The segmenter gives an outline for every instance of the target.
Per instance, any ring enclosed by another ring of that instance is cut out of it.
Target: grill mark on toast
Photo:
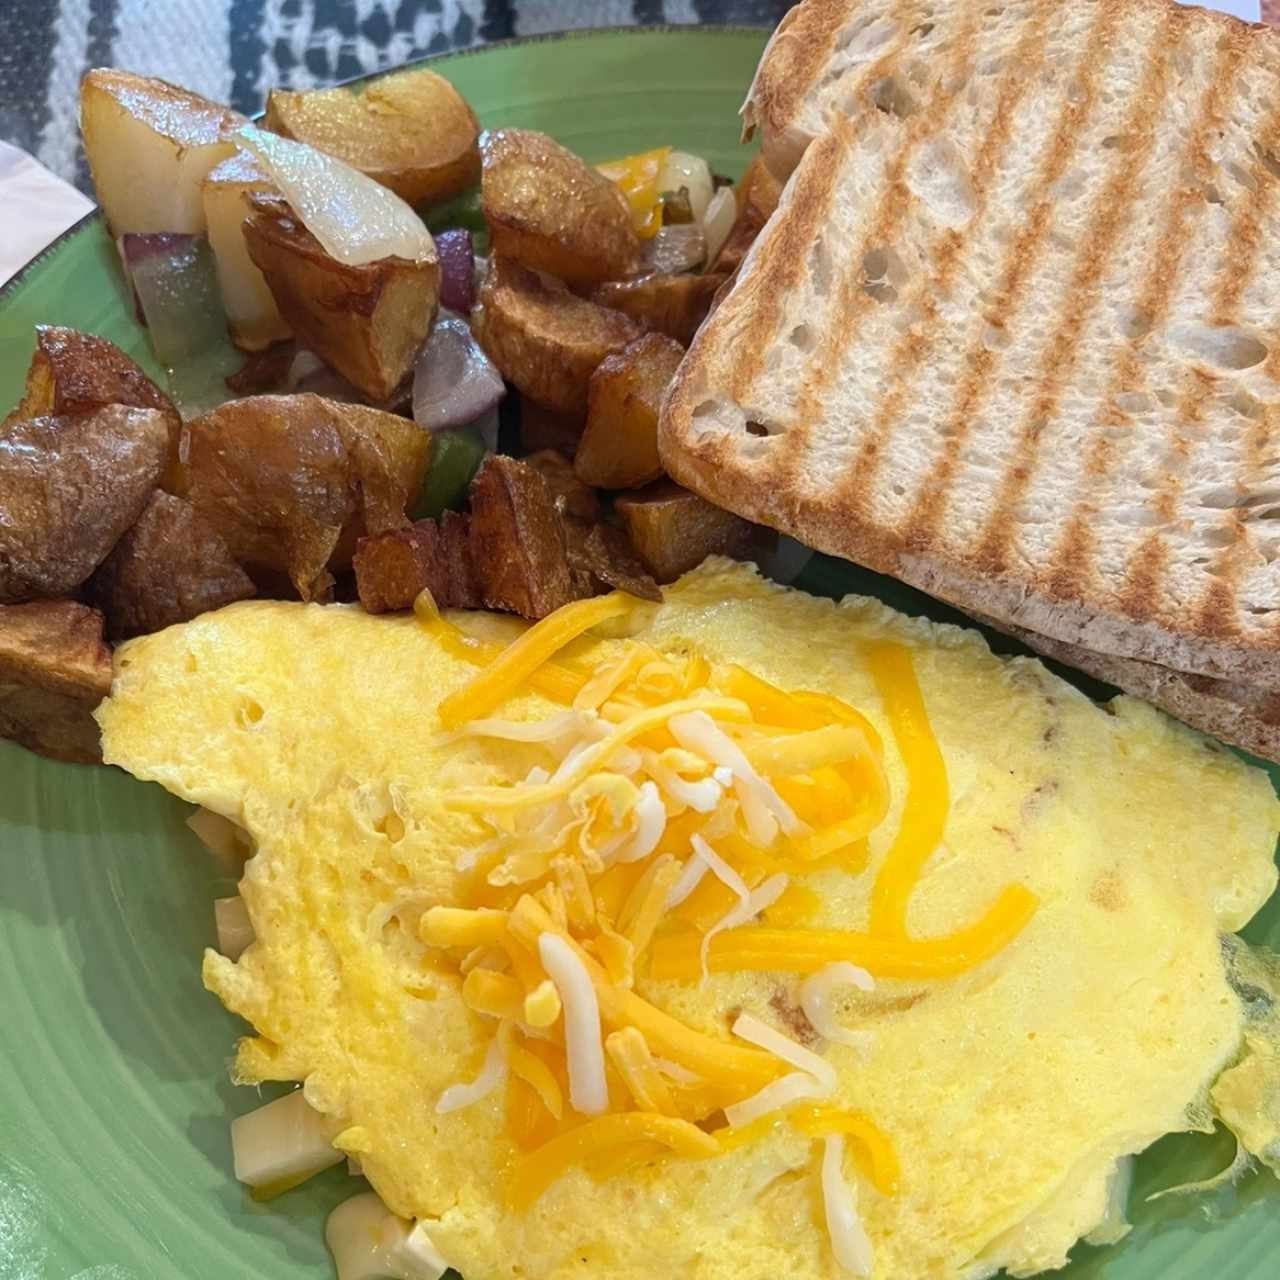
[[[1079,100],[1073,102],[1067,91],[1070,81],[1066,81],[1051,143],[1037,174],[1031,215],[1009,250],[1000,274],[1001,284],[988,314],[1007,314],[1017,305],[1045,239],[1046,226],[1055,207],[1048,193],[1060,177],[1072,153],[1077,131],[1092,112],[1095,100],[1095,75],[1120,14],[1120,5],[1107,5],[1089,30],[1082,55],[1074,70]],[[947,420],[941,455],[922,484],[919,495],[899,534],[903,546],[917,552],[928,547],[935,539],[950,496],[948,492],[961,450],[969,434],[973,411],[986,392],[998,355],[979,340],[969,353],[968,374],[959,389],[953,410]]]
[[[1224,250],[1225,265],[1215,286],[1210,315],[1216,324],[1232,318],[1250,278],[1261,243],[1260,215],[1271,195],[1271,182],[1264,180],[1260,165],[1255,168],[1255,185],[1233,219]],[[1147,535],[1133,557],[1121,599],[1132,617],[1151,618],[1160,614],[1159,593],[1168,569],[1169,552],[1158,528]],[[1196,610],[1196,623],[1210,636],[1219,640],[1240,634],[1235,585],[1243,564],[1238,557],[1244,540],[1238,533],[1235,542],[1223,551],[1233,553],[1225,563],[1221,559],[1214,567],[1215,575],[1221,568],[1227,571],[1220,581],[1212,580]],[[1185,380],[1186,385],[1175,422],[1173,449],[1185,455],[1191,452],[1191,432],[1202,422],[1205,406],[1221,380],[1214,373],[1192,367]],[[1182,489],[1181,470],[1167,472],[1149,506],[1166,525],[1174,519]],[[1274,145],[1280,126],[1280,97],[1267,114],[1261,133],[1268,148]]]
[[[1097,288],[1112,246],[1131,213],[1141,177],[1145,176],[1158,120],[1168,92],[1172,50],[1181,40],[1186,30],[1170,6],[1161,31],[1153,46],[1121,135],[1138,137],[1138,143],[1119,152],[1116,165],[1094,203],[1064,295],[1066,308],[1046,343],[1036,377],[1038,390],[1031,410],[1024,418],[1015,441],[1013,462],[1003,472],[991,516],[979,546],[975,562],[987,573],[998,574],[1006,569],[1015,531],[1017,509],[1034,476],[1039,458],[1040,427],[1056,412],[1064,386],[1079,356],[1081,335],[1102,301]]]
[[[1050,582],[1050,595],[1079,601],[1085,597],[1098,545],[1091,522],[1097,510],[1096,487],[1113,465],[1117,448],[1106,432],[1126,419],[1116,400],[1142,382],[1138,355],[1143,339],[1129,339],[1110,379],[1104,407],[1086,453],[1080,497],[1073,509],[1051,561],[1055,565]],[[1172,189],[1136,302],[1135,312],[1150,318],[1148,333],[1161,330],[1194,226],[1204,211],[1205,203],[1194,187],[1182,181]],[[1194,123],[1178,161],[1177,171],[1201,172],[1208,161],[1207,148],[1211,127],[1221,117],[1223,100],[1233,83],[1244,45],[1234,41],[1220,46],[1211,79],[1201,97]]]
[[[794,492],[796,474],[823,397],[839,367],[841,356],[856,336],[866,312],[875,302],[862,285],[863,258],[872,248],[889,240],[910,203],[904,180],[907,165],[919,144],[938,128],[955,99],[944,90],[957,74],[973,62],[974,38],[982,16],[982,0],[970,0],[945,68],[935,78],[928,103],[919,111],[908,117],[903,137],[884,176],[886,191],[875,219],[858,247],[848,255],[832,295],[833,301],[827,313],[834,318],[824,326],[821,344],[809,361],[807,382],[775,453],[778,492]]]
[[[934,278],[920,280],[908,302],[921,308],[923,339],[910,332],[900,336],[889,359],[889,367],[898,371],[833,499],[833,505],[849,511],[853,517],[871,528],[868,509],[869,491],[883,457],[883,445],[906,400],[912,380],[926,354],[932,350],[936,342],[937,294],[947,290],[966,240],[982,222],[990,194],[990,179],[1009,137],[1012,118],[1043,59],[1044,31],[1049,15],[1048,5],[1038,8],[1019,43],[1002,78],[996,107],[973,169],[975,209],[963,233],[949,229],[929,246],[929,256],[937,263]],[[891,562],[893,550],[886,542],[877,558]]]
[[[740,337],[742,345],[733,364],[728,390],[734,400],[742,404],[750,395],[763,370],[775,324],[775,317],[767,308],[753,308],[747,329]],[[781,230],[785,241],[774,254],[774,262],[781,260],[783,267],[774,283],[779,296],[796,287],[805,270],[807,236],[805,228],[815,216],[807,213],[803,227],[792,220]],[[867,66],[858,78],[853,92],[860,95],[873,82],[889,72],[910,38],[912,25],[919,9],[914,0],[903,0],[894,10],[899,30],[882,55]],[[835,193],[835,182],[827,183],[825,210],[829,207]],[[820,139],[809,145],[819,145]]]

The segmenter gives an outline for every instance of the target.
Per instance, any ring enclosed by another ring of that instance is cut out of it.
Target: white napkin
[[[6,281],[61,233],[93,208],[93,202],[73,187],[56,176],[19,148],[0,141],[0,285]]]

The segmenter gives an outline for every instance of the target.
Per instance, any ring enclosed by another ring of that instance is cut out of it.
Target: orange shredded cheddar
[[[788,1113],[787,1118],[801,1132],[812,1137],[821,1137],[833,1134],[844,1134],[855,1139],[854,1153],[864,1173],[879,1192],[887,1196],[895,1195],[899,1189],[900,1171],[898,1159],[893,1145],[881,1130],[866,1116],[859,1112],[815,1105],[802,1104]]]

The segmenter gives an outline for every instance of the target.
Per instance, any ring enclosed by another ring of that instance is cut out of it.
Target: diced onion
[[[731,1128],[740,1128],[766,1115],[784,1110],[798,1102],[810,1099],[821,1099],[829,1096],[829,1092],[808,1072],[793,1072],[774,1081],[743,1101],[723,1108],[726,1118]]]
[[[844,1138],[841,1134],[825,1137],[821,1171],[824,1211],[833,1254],[838,1265],[849,1274],[861,1277],[871,1275],[874,1258],[872,1246],[857,1211],[854,1190],[844,1176]]]
[[[714,193],[707,207],[703,221],[703,229],[706,242],[707,262],[713,264],[730,235],[737,217],[736,198],[732,187],[723,187]]]
[[[242,873],[245,860],[252,852],[249,836],[243,829],[226,817],[204,808],[199,808],[186,819],[186,825],[214,857],[228,876],[238,879]]]
[[[446,431],[477,423],[494,411],[506,391],[502,376],[476,340],[466,319],[449,311],[441,311],[426,341],[415,358],[412,403],[413,419],[423,428],[432,432]],[[492,448],[496,439],[485,439],[486,447]]]
[[[656,188],[659,193],[677,192],[682,188],[687,190],[691,210],[696,221],[702,223],[713,195],[713,180],[707,161],[700,156],[677,150],[671,150],[658,174]]]
[[[255,934],[245,903],[239,895],[214,900],[215,922],[219,951],[230,960],[237,960],[244,951],[255,939]]]
[[[554,933],[542,933],[538,940],[539,957],[560,996],[564,1008],[566,1053],[571,1104],[581,1115],[601,1115],[608,1107],[604,1054],[598,1002],[593,985],[584,965],[565,940]]]
[[[331,1144],[341,1125],[308,1104],[302,1088],[230,1121],[235,1177],[250,1187],[268,1190],[275,1186],[292,1186],[344,1159],[346,1155]]]
[[[432,237],[420,218],[407,203],[384,186],[346,164],[311,147],[249,125],[236,132],[236,141],[261,162],[297,216],[331,256],[347,265],[363,265],[394,256],[416,262],[435,262],[436,253]]]
[[[634,862],[649,856],[657,846],[665,830],[667,817],[665,807],[655,782],[645,781],[640,786],[638,799],[633,811],[635,820],[635,831],[633,837],[618,851],[618,860],[622,862]]]
[[[829,1094],[836,1086],[836,1073],[833,1067],[821,1056],[809,1050],[749,1013],[741,1013],[731,1027],[734,1035],[770,1052],[801,1071],[808,1072]]]
[[[480,1072],[473,1081],[448,1087],[441,1093],[435,1108],[437,1114],[446,1114],[469,1106],[487,1097],[505,1085],[507,1076],[507,1065],[503,1038],[500,1034],[495,1036],[488,1049]]]
[[[836,1021],[831,1009],[832,991],[836,986],[853,986],[867,993],[875,989],[874,979],[866,970],[847,962],[837,962],[826,966],[803,980],[799,990],[800,1005],[810,1023],[819,1034],[829,1041],[857,1048],[865,1049],[875,1039],[870,1033],[850,1030],[843,1027]]]
[[[436,1248],[422,1222],[414,1224],[391,1213],[375,1193],[368,1192],[349,1199],[332,1211],[326,1223],[325,1240],[334,1260],[338,1280],[441,1280],[449,1265]]]

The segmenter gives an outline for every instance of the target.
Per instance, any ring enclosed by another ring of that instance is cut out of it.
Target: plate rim
[[[629,26],[609,25],[572,28],[509,37],[456,49],[448,49],[422,55],[394,65],[315,87],[320,88],[339,88],[368,83],[410,69],[438,62],[479,56],[498,50],[528,45],[587,38],[691,34],[741,37],[767,35],[774,29],[768,25],[696,23],[654,23]],[[101,206],[95,201],[92,208],[59,234],[35,255],[24,263],[0,287],[0,316],[15,292],[33,271],[62,248],[64,244],[102,218]],[[260,121],[264,113],[260,112],[248,118],[253,122]]]

